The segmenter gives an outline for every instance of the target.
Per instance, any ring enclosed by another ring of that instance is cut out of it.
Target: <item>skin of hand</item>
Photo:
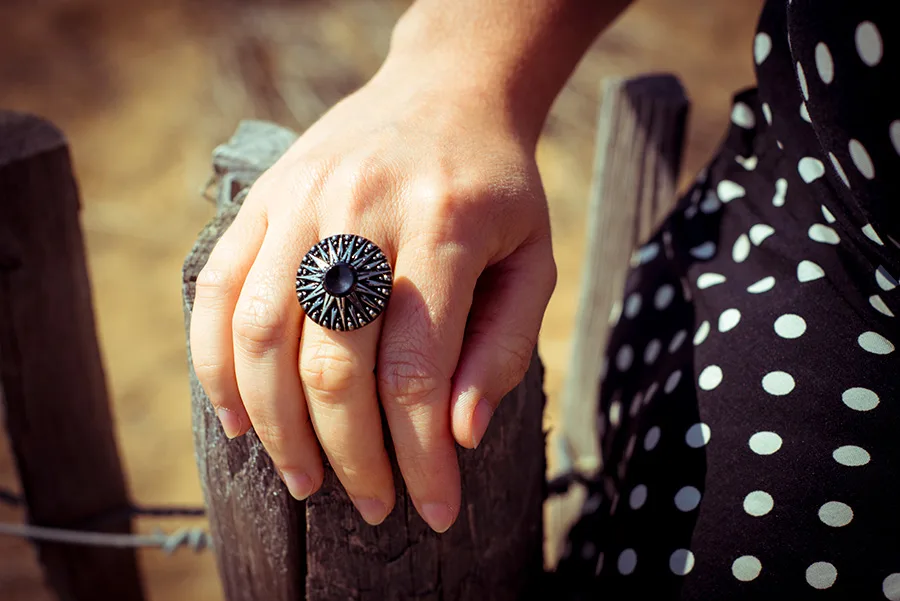
[[[380,524],[393,508],[395,492],[378,405],[383,409],[402,474],[417,511],[435,531],[450,528],[460,509],[460,477],[455,444],[476,448],[501,398],[520,381],[529,364],[544,311],[556,281],[547,205],[534,157],[536,141],[550,103],[594,35],[579,19],[574,0],[547,1],[557,12],[536,11],[511,40],[495,34],[500,50],[479,49],[471,61],[445,49],[467,47],[456,39],[462,24],[493,28],[494,19],[477,18],[484,0],[472,2],[468,16],[457,4],[420,0],[397,26],[389,58],[368,84],[333,107],[254,185],[239,214],[214,249],[197,282],[190,336],[194,369],[230,438],[254,428],[294,498],[304,499],[320,487],[324,476],[319,445],[363,518],[370,524]],[[394,269],[394,289],[386,311],[374,323],[355,331],[334,333],[305,318],[294,291],[295,273],[305,253],[320,239],[338,233],[360,234],[380,246]],[[537,32],[575,23],[584,33],[556,46],[555,74],[524,95],[523,76],[547,71]],[[619,11],[608,8],[596,23],[606,23]],[[463,22],[446,21],[448,5]],[[517,2],[506,0],[493,8],[514,9]]]

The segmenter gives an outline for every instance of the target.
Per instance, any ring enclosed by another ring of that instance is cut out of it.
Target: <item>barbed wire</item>
[[[132,534],[101,532],[89,530],[67,529],[25,524],[0,522],[0,536],[14,536],[34,541],[42,541],[82,545],[121,548],[139,548],[156,547],[169,554],[182,547],[187,547],[198,553],[212,546],[212,538],[202,527],[182,527],[169,534],[158,528],[152,534]],[[142,506],[133,504],[126,507],[86,521],[87,525],[110,521],[124,517],[155,517],[159,518],[180,517],[204,517],[206,513],[204,507],[168,506]],[[0,487],[0,503],[15,507],[25,507],[24,497],[7,488]]]
[[[209,533],[198,527],[177,529],[169,535],[160,529],[151,534],[126,534],[62,529],[25,524],[0,523],[0,535],[15,536],[35,541],[42,541],[82,545],[121,548],[132,548],[153,547],[160,548],[169,555],[180,547],[188,547],[198,553],[212,546],[212,541]]]

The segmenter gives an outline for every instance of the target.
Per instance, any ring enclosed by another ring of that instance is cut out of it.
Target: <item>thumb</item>
[[[519,248],[516,252],[483,272],[476,287],[460,357],[454,377],[451,399],[451,421],[454,438],[462,446],[475,449],[482,439],[493,414],[502,398],[521,381],[530,364],[544,312],[556,282],[556,270],[548,238]]]

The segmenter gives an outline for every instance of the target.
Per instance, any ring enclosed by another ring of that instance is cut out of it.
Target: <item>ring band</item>
[[[382,250],[368,239],[357,235],[339,234],[320,240],[304,257],[298,269],[296,279],[296,290],[299,302],[307,316],[319,325],[332,330],[342,331],[359,329],[375,320],[383,311],[391,294],[393,281],[391,268]]]

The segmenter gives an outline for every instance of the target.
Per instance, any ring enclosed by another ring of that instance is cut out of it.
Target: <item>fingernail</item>
[[[422,517],[430,527],[438,533],[442,533],[449,529],[453,522],[454,517],[454,513],[452,509],[449,505],[438,503],[427,503],[422,505]]]
[[[473,448],[477,448],[483,438],[493,415],[493,409],[489,402],[485,399],[481,399],[478,403],[473,413],[471,428],[472,440],[472,444]]]
[[[289,470],[285,470],[281,472],[282,478],[292,497],[298,500],[303,500],[307,498],[312,494],[314,485],[312,479],[304,473],[297,471]]]
[[[216,411],[217,416],[227,437],[232,440],[241,433],[241,421],[239,417],[235,412],[223,407],[218,407]]]
[[[353,502],[360,514],[367,523],[374,526],[380,524],[387,516],[387,509],[384,503],[377,499],[362,499],[354,498]]]

